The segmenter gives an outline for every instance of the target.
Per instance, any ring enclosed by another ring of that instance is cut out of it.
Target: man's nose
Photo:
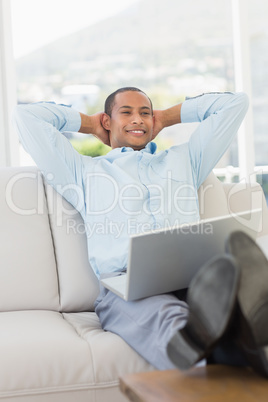
[[[134,114],[132,117],[132,124],[141,124],[143,123],[143,119],[141,115],[137,113],[138,114]]]

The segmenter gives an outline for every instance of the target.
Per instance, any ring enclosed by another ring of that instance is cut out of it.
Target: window
[[[78,0],[75,4],[78,9],[87,15],[96,14],[89,26],[40,47],[31,52],[16,59],[18,82],[18,102],[30,102],[42,100],[53,100],[57,102],[70,103],[79,110],[89,114],[103,109],[104,100],[109,93],[120,87],[130,85],[140,87],[147,92],[153,101],[155,108],[165,108],[184,99],[185,95],[195,95],[202,92],[233,90],[232,25],[230,17],[231,9],[230,2],[220,2],[216,8],[213,0],[207,0],[201,3],[196,0],[185,2],[182,9],[180,2],[169,0],[165,2],[158,0],[149,0],[118,2],[117,12],[105,19],[100,19],[102,10],[110,6],[110,1],[100,1],[103,7],[95,12],[90,2]],[[27,43],[28,49],[36,47],[36,39],[40,33],[43,42],[46,39],[43,32],[48,32],[48,38],[52,38],[47,22],[43,23],[46,18],[51,26],[58,25],[58,33],[66,26],[66,18],[71,14],[71,19],[75,20],[73,2],[64,1],[64,6],[55,19],[54,6],[63,2],[35,2],[13,0],[13,5],[15,49],[18,55],[23,53],[16,41]],[[173,127],[160,137],[166,144],[176,143],[178,136],[177,129]],[[237,154],[230,151],[223,165],[237,163]],[[28,17],[23,29],[28,31],[19,31],[16,22],[18,16],[21,21]],[[29,7],[34,7],[31,13],[35,17],[28,19]],[[62,9],[65,14],[60,18]]]
[[[182,3],[175,0],[118,0],[110,1],[100,0],[96,3],[80,0],[73,2],[65,0],[49,0],[45,1],[27,0],[12,0],[13,33],[16,62],[18,102],[32,102],[42,100],[51,100],[62,103],[70,103],[81,111],[89,114],[103,109],[103,104],[107,95],[117,88],[130,85],[140,87],[151,97],[155,108],[164,108],[183,100],[185,95],[195,95],[199,93],[211,91],[231,91],[235,90],[234,75],[232,17],[232,0],[217,3],[213,0],[190,0]],[[248,0],[250,13],[249,17],[254,126],[257,165],[266,165],[268,118],[267,110],[268,94],[266,60],[268,56],[267,50],[268,30],[267,26],[268,4],[265,0]],[[178,136],[178,127],[172,127],[159,136],[159,146],[167,146],[187,138],[189,126]],[[238,166],[237,141],[222,159],[220,166],[225,167],[229,165]]]
[[[268,29],[267,25],[268,11],[268,4],[265,0],[249,1],[249,16],[250,38],[251,71],[252,83],[252,97],[253,115],[256,171],[260,173],[257,176],[257,180],[262,186],[265,192],[266,198],[268,202],[268,144],[267,140],[268,136],[268,72],[266,67],[268,60]]]

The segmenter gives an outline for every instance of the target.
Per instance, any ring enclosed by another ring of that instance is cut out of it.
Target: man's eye
[[[122,114],[130,114],[130,112],[128,111],[123,111]]]
[[[142,112],[143,115],[149,115],[149,112]]]

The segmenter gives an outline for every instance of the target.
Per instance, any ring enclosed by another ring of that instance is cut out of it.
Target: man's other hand
[[[171,126],[177,124],[181,123],[181,108],[182,104],[179,104],[164,110],[155,110],[153,111],[154,119],[154,124],[153,135],[152,139],[154,139],[163,128]]]
[[[163,120],[164,116],[163,115],[163,110],[155,110],[153,111],[154,121],[153,133],[152,140],[159,134],[159,133],[164,127]]]

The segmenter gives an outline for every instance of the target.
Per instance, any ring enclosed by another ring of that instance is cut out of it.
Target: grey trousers
[[[167,294],[154,296],[131,302],[127,302],[122,299],[100,285],[100,292],[98,297],[95,302],[95,310],[100,320],[103,329],[117,334],[127,342],[132,348],[157,369],[163,370],[176,368],[167,356],[166,349],[169,341],[175,332],[184,327],[187,321],[189,310],[187,304],[184,302],[186,293],[181,291]],[[232,331],[235,329],[231,326],[215,348],[209,358],[207,363],[212,363],[225,364],[237,366],[246,366],[249,364],[232,339]],[[202,366],[206,364],[206,360],[202,359],[197,365]]]
[[[185,326],[188,315],[188,306],[184,301],[180,300],[172,293],[154,296],[131,302],[127,302],[122,299],[100,285],[100,293],[95,302],[95,310],[100,320],[103,329],[117,334],[122,338],[139,354],[157,369],[162,370],[173,369],[175,367],[168,357],[166,351],[167,344],[174,333],[178,330]]]

